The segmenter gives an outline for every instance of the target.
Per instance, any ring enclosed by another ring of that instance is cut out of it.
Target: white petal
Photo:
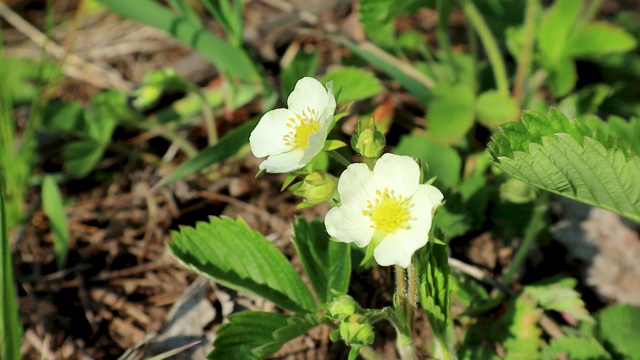
[[[302,168],[306,164],[301,162],[304,154],[302,150],[298,149],[294,149],[294,150],[287,152],[279,154],[271,155],[264,161],[259,165],[259,168],[265,170],[269,173],[285,173]]]
[[[360,163],[353,164],[350,164],[344,172],[340,176],[338,183],[338,191],[340,195],[340,203],[352,206],[359,209],[361,211],[365,210],[367,204],[367,200],[372,200],[375,196],[375,185],[373,172],[371,172],[366,164]]]
[[[398,155],[387,153],[382,156],[376,163],[373,170],[375,179],[376,188],[380,190],[387,188],[394,191],[395,196],[401,195],[407,199],[412,196],[419,184],[420,174],[420,169],[417,163],[411,157]]]
[[[409,230],[399,230],[385,237],[374,250],[374,257],[377,263],[383,266],[398,265],[405,268],[409,266],[414,252],[428,243],[428,232]]]
[[[318,131],[312,134],[308,138],[308,144],[306,149],[304,149],[304,154],[302,160],[301,158],[301,163],[305,164],[305,165],[309,163],[322,149],[326,140],[327,132],[326,128]]]
[[[443,198],[443,194],[435,187],[431,185],[423,184],[418,186],[418,188],[410,200],[410,210],[412,219],[408,222],[412,229],[420,229],[423,231],[429,232],[431,227],[433,217],[436,209],[441,205]]]
[[[295,113],[300,114],[309,107],[316,110],[318,117],[325,113],[325,109],[329,103],[329,97],[327,91],[321,83],[315,79],[310,77],[304,77],[297,82],[293,91],[289,96],[287,102],[289,109]]]
[[[251,134],[249,140],[252,153],[257,157],[263,157],[275,154],[279,154],[288,151],[291,147],[284,144],[283,137],[292,130],[286,126],[288,119],[296,114],[287,109],[281,108],[272,110],[263,115],[258,124]]]
[[[410,229],[404,230],[398,230],[391,234],[381,241],[379,245],[374,249],[374,257],[379,265],[385,266],[394,265],[399,265],[406,268],[410,264],[412,255],[419,249],[426,245],[428,241],[428,235],[431,228],[434,212],[440,206],[443,199],[442,193],[434,186],[424,184],[418,186],[410,201],[411,220],[409,221]]]
[[[342,242],[350,243],[352,242],[361,247],[368,245],[373,236],[374,230],[371,226],[370,219],[361,213],[362,210],[348,205],[342,205],[329,210],[325,217],[325,224],[327,232],[332,236]]]
[[[329,123],[331,123],[331,121],[335,112],[336,106],[336,102],[335,97],[333,93],[333,82],[331,81],[327,83],[326,84],[326,85],[328,100],[323,117],[321,121]]]

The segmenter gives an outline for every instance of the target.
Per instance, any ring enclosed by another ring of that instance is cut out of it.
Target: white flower
[[[342,205],[333,208],[326,214],[325,225],[329,234],[342,242],[352,242],[361,247],[369,246],[375,234],[378,243],[370,245],[375,246],[373,255],[377,263],[384,266],[399,265],[406,268],[410,265],[413,253],[427,243],[434,213],[443,200],[443,194],[434,186],[419,183],[420,175],[420,167],[411,157],[388,154],[382,156],[371,171],[366,164],[358,163],[349,165],[339,178],[338,189]]]
[[[322,150],[336,107],[336,103],[332,90],[332,84],[328,82],[326,90],[315,78],[305,77],[297,82],[293,91],[288,98],[288,109],[282,108],[272,110],[263,115],[258,124],[251,134],[249,140],[252,153],[257,157],[268,157],[258,167],[270,173],[285,173],[302,168],[306,165]]]

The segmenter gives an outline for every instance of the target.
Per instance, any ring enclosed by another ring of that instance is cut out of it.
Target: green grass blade
[[[428,78],[410,65],[401,61],[369,42],[364,42],[357,44],[346,39],[328,34],[322,34],[332,40],[337,42],[346,47],[363,59],[387,74],[399,82],[404,88],[421,102],[425,105],[432,97],[430,90],[435,84],[432,79]]]
[[[10,245],[6,220],[6,211],[4,199],[4,187],[0,182],[0,284],[2,291],[0,298],[0,359],[20,359],[20,352],[22,328],[18,316],[18,309],[14,284]]]
[[[249,56],[245,51],[226,42],[203,29],[199,28],[186,19],[181,18],[153,0],[137,0],[133,1],[111,0],[97,0],[103,5],[122,16],[144,23],[167,32],[182,42],[200,53],[212,62],[223,73],[235,78],[260,83],[261,77]]]
[[[256,126],[258,119],[255,119],[240,126],[224,136],[214,145],[207,148],[191,159],[182,164],[172,173],[160,182],[158,186],[164,186],[184,178],[214,164],[221,162],[234,155],[244,146],[248,143],[248,139],[251,132]]]
[[[42,185],[42,197],[43,207],[45,214],[49,220],[54,243],[54,247],[56,256],[56,262],[59,270],[65,265],[68,253],[69,233],[68,224],[63,202],[63,198],[57,184],[52,176],[48,175],[44,177]]]
[[[169,4],[193,25],[199,28],[204,28],[202,21],[198,15],[190,6],[185,0],[168,0]]]

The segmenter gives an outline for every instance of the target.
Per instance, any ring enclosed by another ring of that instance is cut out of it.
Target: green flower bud
[[[303,181],[297,183],[289,187],[290,191],[297,196],[302,197],[307,204],[314,205],[322,203],[331,200],[333,197],[337,187],[337,179],[331,175],[323,172],[315,171],[305,177]]]
[[[354,133],[351,139],[351,145],[354,150],[365,157],[372,158],[377,158],[382,152],[386,142],[384,134],[375,128],[365,128]]]
[[[374,340],[374,333],[372,325],[367,320],[365,316],[354,314],[349,316],[346,320],[341,323],[339,329],[340,335],[347,345],[371,345]]]
[[[325,305],[325,308],[327,311],[330,319],[335,320],[342,321],[347,317],[354,314],[358,306],[355,300],[351,296],[344,294],[335,297],[332,301]]]

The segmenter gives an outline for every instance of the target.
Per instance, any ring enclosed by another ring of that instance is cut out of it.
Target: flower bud
[[[335,297],[332,301],[325,305],[325,308],[327,311],[330,319],[335,320],[342,321],[347,317],[354,314],[358,305],[354,299],[351,296],[344,294]]]
[[[386,142],[384,134],[375,128],[365,128],[354,133],[351,139],[351,145],[354,150],[365,157],[372,158],[377,158],[382,152]]]
[[[367,320],[365,316],[354,314],[349,316],[346,320],[341,323],[339,329],[340,335],[347,345],[369,345],[373,343],[374,339],[374,333],[372,325]]]
[[[337,188],[337,179],[332,175],[319,171],[315,171],[305,177],[303,181],[297,183],[289,187],[290,191],[297,196],[302,197],[307,204],[314,205],[322,203],[331,200]]]

